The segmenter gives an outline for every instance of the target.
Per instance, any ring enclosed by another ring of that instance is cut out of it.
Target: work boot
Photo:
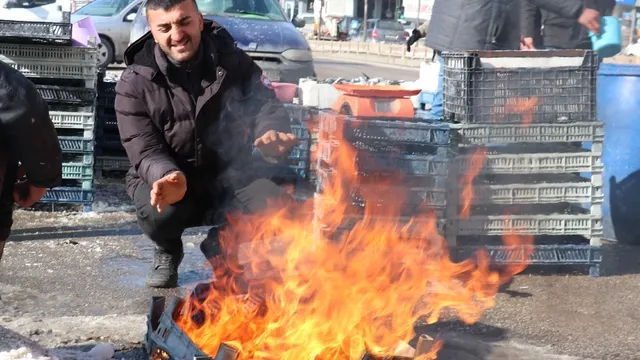
[[[154,253],[154,261],[147,280],[147,286],[154,288],[175,288],[178,284],[178,268],[184,256],[183,250],[181,249],[169,252],[159,247],[156,247]]]
[[[244,278],[244,269],[239,263],[236,256],[232,256],[223,253],[219,239],[219,228],[212,228],[209,232],[207,236],[200,245],[200,249],[211,266],[213,271],[214,278],[212,284],[216,288],[220,291],[230,290],[232,292],[242,293],[246,291],[246,281]]]

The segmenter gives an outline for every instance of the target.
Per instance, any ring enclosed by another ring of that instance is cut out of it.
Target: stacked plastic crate
[[[444,104],[445,118],[459,123],[452,126],[460,140],[460,152],[452,168],[458,178],[473,177],[472,192],[461,195],[461,186],[451,186],[448,192],[449,214],[459,215],[448,219],[446,230],[450,245],[458,247],[464,256],[479,246],[488,248],[495,263],[515,263],[529,261],[533,264],[564,265],[588,265],[592,276],[598,276],[600,257],[598,248],[602,234],[602,144],[604,136],[603,124],[596,118],[596,76],[598,65],[597,55],[590,51],[550,51],[546,52],[476,52],[444,54]],[[510,251],[505,247],[492,242],[492,236],[503,236],[512,234],[535,235],[534,253],[525,259],[526,247]],[[469,206],[470,216],[461,216],[463,204]],[[478,149],[486,149],[486,156],[472,153]]]
[[[314,144],[317,142],[318,116],[318,110],[314,108],[296,104],[284,103],[285,107],[290,115],[292,131],[300,141],[302,143],[294,148],[289,155],[287,160],[287,164],[295,173],[301,179],[315,182],[315,168],[311,161],[311,155]]]
[[[49,104],[50,116],[56,126],[63,154],[63,185],[47,192],[42,202],[48,203],[83,204],[86,210],[90,210],[93,197],[93,158],[96,83],[97,77],[97,55],[95,46],[83,47],[73,46],[71,34],[72,30],[69,13],[65,12],[62,17],[62,22],[31,22],[8,20],[0,20],[0,60],[17,69],[36,85],[39,92]]]
[[[383,222],[389,221],[406,225],[412,216],[427,212],[437,215],[439,231],[444,231],[446,203],[446,189],[450,174],[449,170],[452,159],[451,136],[449,124],[418,122],[411,119],[361,119],[324,110],[319,116],[319,135],[317,159],[317,170],[318,182],[314,213],[316,229],[322,231],[325,226],[326,204],[321,195],[329,186],[343,186],[349,194],[342,194],[351,205],[338,228],[338,232],[350,230],[363,217],[365,204],[374,217]],[[353,149],[355,154],[337,153],[346,147]],[[420,227],[420,220],[412,223]],[[337,183],[346,180],[344,184]]]
[[[119,177],[130,168],[130,163],[125,151],[120,140],[114,106],[115,104],[115,87],[117,83],[114,79],[106,78],[102,73],[98,83],[97,108],[97,136],[96,163],[95,167],[96,173],[99,177]]]

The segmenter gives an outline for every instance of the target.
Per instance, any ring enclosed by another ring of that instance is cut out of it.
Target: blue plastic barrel
[[[640,244],[640,85],[640,66],[634,65],[601,64],[598,76],[597,101],[598,107],[597,111],[599,119],[605,123],[605,134],[603,154],[604,176],[604,203],[603,207],[605,239],[617,240],[620,242]]]

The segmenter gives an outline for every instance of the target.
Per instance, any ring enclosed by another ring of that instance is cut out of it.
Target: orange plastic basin
[[[372,85],[350,84],[333,84],[334,87],[345,95],[349,95],[361,97],[378,98],[403,98],[417,95],[421,92],[420,88],[415,90],[402,88],[401,86],[395,85]]]

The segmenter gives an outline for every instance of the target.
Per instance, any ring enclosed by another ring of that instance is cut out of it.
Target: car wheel
[[[112,63],[114,59],[114,48],[110,40],[100,35],[100,43],[97,48],[98,67],[102,69],[106,69],[108,65]]]

